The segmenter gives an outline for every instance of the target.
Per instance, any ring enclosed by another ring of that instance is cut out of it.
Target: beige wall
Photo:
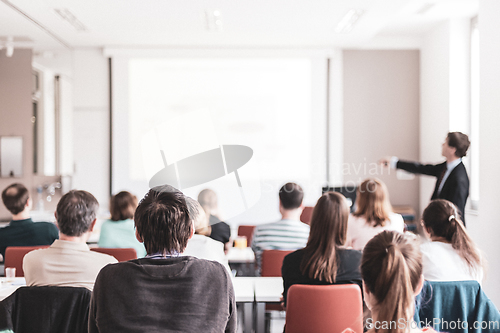
[[[499,242],[500,228],[499,207],[500,197],[499,193],[500,177],[499,167],[500,163],[499,151],[500,133],[499,129],[500,119],[500,67],[498,59],[500,58],[500,43],[498,43],[498,35],[500,31],[500,22],[497,17],[500,10],[500,2],[496,0],[479,0],[480,58],[480,140],[479,144],[480,162],[480,193],[479,210],[476,216],[467,216],[467,227],[475,242],[484,253],[488,262],[486,278],[483,282],[483,286],[488,296],[493,300],[497,307],[500,307],[500,287],[498,281],[500,274],[500,247]]]
[[[0,136],[23,136],[23,177],[19,178],[0,178],[0,191],[12,183],[17,182],[23,183],[34,197],[36,193],[36,185],[55,180],[53,177],[38,177],[33,174],[33,125],[31,121],[32,113],[32,51],[27,49],[16,49],[13,56],[9,58],[5,56],[5,51],[0,51]],[[2,203],[0,206],[0,221],[10,220],[10,214]],[[52,204],[46,203],[45,206],[47,210],[53,208],[54,201]]]
[[[343,155],[344,183],[353,182],[357,183],[368,177],[378,177],[387,184],[393,205],[411,205],[418,213],[419,209],[419,184],[417,179],[409,180],[398,180],[395,172],[375,168],[376,162],[384,156],[394,155],[404,159],[419,160],[419,50],[346,50],[343,54],[343,68],[344,138]]]
[[[22,182],[32,191],[33,153],[33,126],[31,121],[32,113],[32,103],[31,99],[32,81],[32,54],[31,50],[16,49],[12,57],[6,57],[5,52],[0,52],[0,135],[5,136],[14,135],[23,137],[23,178],[0,178],[0,188],[2,191],[5,187],[14,182]],[[9,213],[2,204],[0,208],[0,219],[9,218]]]

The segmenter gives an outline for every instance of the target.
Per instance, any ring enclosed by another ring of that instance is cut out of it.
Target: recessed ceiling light
[[[87,31],[87,29],[83,23],[79,20],[77,19],[75,15],[65,8],[60,8],[58,9],[54,9],[55,12],[64,20],[70,24],[78,31]]]
[[[205,10],[206,30],[212,32],[220,32],[223,30],[223,26],[222,15],[220,10]]]
[[[349,33],[354,27],[354,26],[359,19],[364,13],[365,11],[361,9],[350,9],[343,17],[339,22],[336,27],[335,30],[336,33]]]
[[[417,15],[423,15],[428,12],[431,8],[435,6],[435,4],[433,3],[424,3],[416,12]]]

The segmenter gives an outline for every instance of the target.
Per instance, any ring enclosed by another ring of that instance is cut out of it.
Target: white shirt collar
[[[451,162],[447,163],[447,170],[452,170],[462,162],[462,158],[459,158]]]

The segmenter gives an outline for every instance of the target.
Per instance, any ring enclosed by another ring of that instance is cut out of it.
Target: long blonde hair
[[[365,286],[375,299],[375,304],[372,305],[372,311],[377,313],[376,321],[395,323],[387,328],[378,329],[378,332],[395,333],[405,332],[405,327],[399,326],[400,320],[409,321],[413,315],[414,294],[418,287],[422,274],[422,260],[416,239],[395,231],[383,231],[370,240],[364,248],[361,263],[361,273]]]
[[[309,238],[305,250],[306,254],[301,263],[301,270],[304,275],[308,275],[311,279],[316,279],[330,283],[334,283],[336,279],[337,269],[338,265],[337,261],[337,247],[344,245],[346,241],[347,225],[349,213],[349,209],[344,196],[337,192],[327,192],[320,197],[313,210],[310,225],[310,229]]]
[[[392,207],[390,203],[388,191],[386,185],[379,179],[374,178],[372,179],[367,179],[361,183],[362,184],[358,187],[357,196],[357,209],[353,215],[359,217],[364,217],[367,223],[376,226],[385,226],[386,222],[389,218],[390,213],[392,213]]]

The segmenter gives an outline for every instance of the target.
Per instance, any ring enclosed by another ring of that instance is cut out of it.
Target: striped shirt
[[[256,262],[259,273],[260,271],[261,259],[261,255],[264,250],[295,250],[304,248],[308,241],[310,226],[300,221],[284,219],[277,222],[260,225],[255,228],[251,246],[255,254]]]

